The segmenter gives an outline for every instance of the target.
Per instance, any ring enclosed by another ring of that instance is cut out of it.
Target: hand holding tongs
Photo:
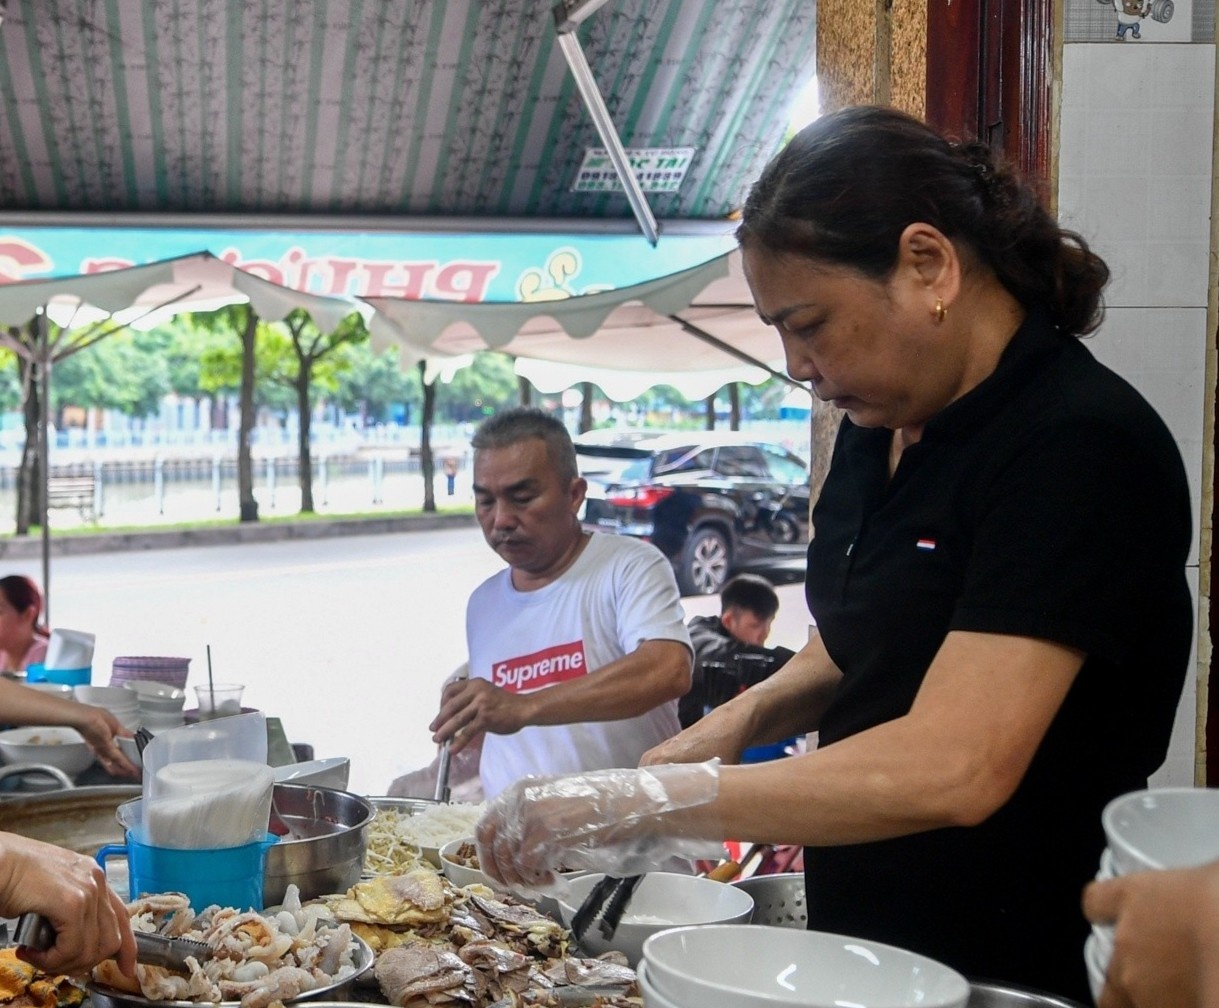
[[[434,796],[435,801],[448,804],[451,792],[448,783],[450,773],[452,736],[442,743],[439,758],[438,773]],[[468,665],[465,665],[451,681],[456,682],[468,678]]]
[[[612,939],[629,902],[643,875],[622,877],[604,876],[593,888],[583,901],[572,919],[571,930],[578,943],[594,920],[600,915],[598,930],[607,941]]]

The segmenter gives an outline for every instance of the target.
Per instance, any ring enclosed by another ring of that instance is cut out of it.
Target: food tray
[[[135,994],[120,991],[104,985],[90,981],[85,985],[92,1008],[200,1008],[201,1004],[213,1008],[214,1003],[179,1000],[151,1000]],[[340,980],[317,988],[283,1003],[288,1004],[317,1001],[326,997],[331,1001],[350,1001],[351,989],[356,980],[371,969],[374,959],[374,954],[370,946],[363,940],[353,935],[352,940],[358,945],[354,957],[354,972]],[[219,1001],[219,1008],[240,1008],[240,1001]]]
[[[375,809],[393,810],[405,815],[413,815],[437,805],[445,804],[434,799],[407,797],[377,796],[365,796]],[[420,851],[424,858],[439,870],[443,868],[439,853],[439,847],[424,846],[420,844]],[[468,803],[447,803],[455,805],[463,805]]]

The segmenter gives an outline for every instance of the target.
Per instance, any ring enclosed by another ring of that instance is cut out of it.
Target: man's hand
[[[517,695],[495,686],[486,680],[476,678],[459,680],[449,684],[443,691],[440,711],[429,727],[433,734],[433,741],[440,743],[451,739],[450,750],[455,755],[486,731],[496,734],[513,734],[527,724],[528,695]]]

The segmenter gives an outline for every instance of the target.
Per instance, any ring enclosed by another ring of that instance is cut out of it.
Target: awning
[[[685,375],[685,384],[701,398],[732,381],[756,383],[770,376],[784,379],[779,337],[756,316],[742,272],[739,253],[734,250],[700,265],[663,278],[618,289],[539,302],[454,305],[448,302],[369,297],[362,299],[376,310],[368,323],[375,347],[400,346],[413,356],[449,356],[496,348],[522,360],[517,371],[553,386],[564,377],[597,382],[611,398],[629,398],[651,385],[674,384],[673,375]],[[530,360],[568,367],[567,371],[535,365]]]

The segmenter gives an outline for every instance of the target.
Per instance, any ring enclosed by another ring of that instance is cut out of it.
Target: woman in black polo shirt
[[[1107,268],[1079,236],[1062,230],[1029,190],[979,145],[951,143],[894,109],[857,108],[824,117],[805,129],[774,160],[749,194],[738,233],[757,310],[782,338],[789,372],[845,413],[829,474],[816,506],[805,591],[819,633],[784,669],[644,757],[649,764],[688,764],[584,776],[579,799],[566,784],[525,782],[491,808],[479,831],[483,868],[510,881],[534,880],[551,865],[636,869],[691,836],[805,844],[810,927],[886,941],[938,958],[966,974],[1087,998],[1080,894],[1104,847],[1099,814],[1110,797],[1141,787],[1164,759],[1191,649],[1193,605],[1184,572],[1191,541],[1190,499],[1179,450],[1159,416],[1129,384],[1097,362],[1079,338],[1098,327]],[[821,746],[807,755],[757,766],[730,766],[747,746],[815,729]]]

